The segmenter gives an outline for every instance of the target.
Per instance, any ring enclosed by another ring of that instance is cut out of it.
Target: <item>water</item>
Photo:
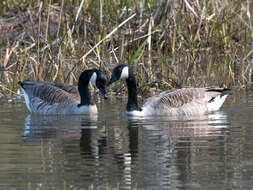
[[[0,103],[0,189],[120,189],[175,189],[186,190],[233,189],[253,189],[253,116],[253,91],[239,90],[229,97],[220,111],[206,116],[186,120],[163,118],[140,120],[132,120],[121,115],[125,108],[125,100],[111,99],[98,105],[99,113],[97,118],[88,118],[77,116],[68,117],[58,116],[46,116],[42,117],[30,115],[27,110],[24,103],[10,103],[4,102]]]

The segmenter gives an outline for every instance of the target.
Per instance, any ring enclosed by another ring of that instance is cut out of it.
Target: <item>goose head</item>
[[[89,81],[94,87],[98,89],[101,94],[102,94],[105,99],[107,99],[108,95],[106,93],[106,89],[105,91],[107,79],[105,74],[101,71],[97,69],[91,69],[89,70],[85,70],[80,76],[78,84],[78,88],[82,88],[82,86],[88,86]]]
[[[131,73],[132,73],[128,65],[122,64],[121,64],[117,66],[113,69],[110,81],[107,83],[107,87],[108,86],[117,81],[117,80],[124,79],[129,79],[127,78],[131,77]]]
[[[140,116],[142,109],[138,107],[137,92],[137,86],[135,77],[132,68],[127,65],[123,64],[120,64],[113,69],[112,73],[111,78],[107,85],[108,86],[117,81],[118,80],[122,79],[126,80],[126,82],[128,90],[128,100],[127,104],[126,109],[128,113],[136,115],[139,114]]]

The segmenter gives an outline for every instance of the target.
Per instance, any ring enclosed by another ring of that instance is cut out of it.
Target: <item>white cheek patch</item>
[[[129,70],[128,66],[127,66],[123,68],[121,74],[120,79],[127,79],[129,76]]]
[[[91,77],[90,80],[91,84],[95,87],[96,87],[96,82],[97,76],[96,72],[94,72]]]

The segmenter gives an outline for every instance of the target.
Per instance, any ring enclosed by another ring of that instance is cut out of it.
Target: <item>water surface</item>
[[[98,104],[99,116],[92,118],[81,116],[38,116],[30,115],[23,102],[16,103],[0,102],[0,189],[107,189],[191,189],[244,189],[253,189],[253,114],[253,90],[237,90],[227,100],[222,109],[207,116],[188,119],[152,118],[141,120],[136,120],[124,117],[125,99],[112,99]]]

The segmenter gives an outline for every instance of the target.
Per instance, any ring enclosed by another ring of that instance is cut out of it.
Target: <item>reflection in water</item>
[[[91,183],[98,187],[103,186],[108,183],[111,187],[115,187],[118,183],[124,189],[130,189],[137,186],[142,188],[149,187],[165,188],[172,187],[183,187],[186,182],[193,186],[190,181],[189,176],[194,177],[198,177],[195,170],[199,160],[206,159],[206,155],[202,155],[201,149],[212,148],[212,144],[209,141],[215,142],[218,138],[221,143],[228,126],[227,117],[223,112],[216,112],[212,114],[196,118],[191,118],[176,120],[168,120],[168,118],[161,118],[140,120],[130,119],[107,124],[96,119],[98,118],[86,118],[82,116],[47,116],[29,115],[26,119],[24,133],[24,140],[27,142],[37,142],[43,147],[50,147],[50,157],[43,157],[45,163],[50,162],[49,169],[56,172],[60,169],[64,173],[60,175],[72,185],[81,181],[84,186],[88,187]],[[75,170],[74,175],[68,172]],[[222,150],[224,150],[223,144],[221,144]],[[56,165],[60,168],[55,170]],[[57,161],[62,165],[57,165]]]
[[[185,189],[189,190],[204,189],[252,189],[253,167],[253,130],[252,126],[253,98],[251,90],[243,93],[239,92],[230,97],[223,107],[224,112],[216,112],[205,116],[193,118],[144,118],[140,120],[132,118],[123,118],[122,114],[125,109],[125,102],[116,101],[98,104],[99,113],[98,117],[93,119],[82,116],[41,116],[31,115],[27,116],[25,104],[1,104],[0,131],[0,189],[92,189],[91,183],[94,189]]]
[[[136,177],[138,182],[142,182],[141,186],[154,186],[163,189],[169,186],[173,188],[183,186],[188,180],[189,174],[194,173],[194,165],[197,165],[196,160],[203,155],[199,154],[201,149],[207,149],[211,146],[209,140],[214,141],[219,138],[225,138],[225,131],[227,131],[228,123],[226,114],[222,112],[214,112],[216,113],[195,118],[190,118],[170,121],[166,118],[160,118],[159,121],[147,121],[130,120],[128,125],[129,129],[136,129],[136,126],[142,127],[140,139],[143,139],[141,143],[141,148],[139,148],[138,157],[141,162],[137,163],[133,163],[133,165],[138,166],[135,171],[132,177],[134,180]],[[224,144],[222,145],[224,151]],[[175,184],[171,184],[172,181]],[[221,139],[219,139],[220,143]]]
[[[168,120],[168,118],[160,118],[159,121],[153,121],[152,123],[148,124],[144,124],[143,127],[144,128],[148,130],[151,130],[153,135],[157,132],[164,137],[166,136],[166,139],[168,136],[173,137],[194,137],[209,136],[216,135],[218,134],[213,134],[213,132],[220,132],[219,128],[220,129],[227,128],[228,125],[227,118],[226,114],[222,112],[214,112],[214,113],[207,115],[202,115],[204,116],[182,118],[175,120]]]
[[[99,147],[102,143],[103,139],[104,127],[100,126],[99,130],[98,128],[97,115],[94,115],[94,117],[82,115],[65,116],[63,115],[50,116],[36,115],[28,115],[25,122],[24,137],[25,140],[45,140],[61,141],[66,144],[66,142],[76,140],[80,140],[80,146],[81,154],[86,155],[91,155],[95,157],[99,156]]]
[[[47,115],[35,115],[31,114],[26,117],[25,122],[24,137],[25,139],[29,137],[30,138],[55,138],[64,139],[71,138],[71,134],[72,136],[74,134],[64,133],[67,130],[71,130],[75,131],[78,135],[80,138],[80,128],[96,128],[97,116],[98,115],[94,115],[93,117],[82,115],[75,115],[71,116],[63,115],[51,115],[53,116]],[[58,132],[64,132],[59,134],[58,133]]]

